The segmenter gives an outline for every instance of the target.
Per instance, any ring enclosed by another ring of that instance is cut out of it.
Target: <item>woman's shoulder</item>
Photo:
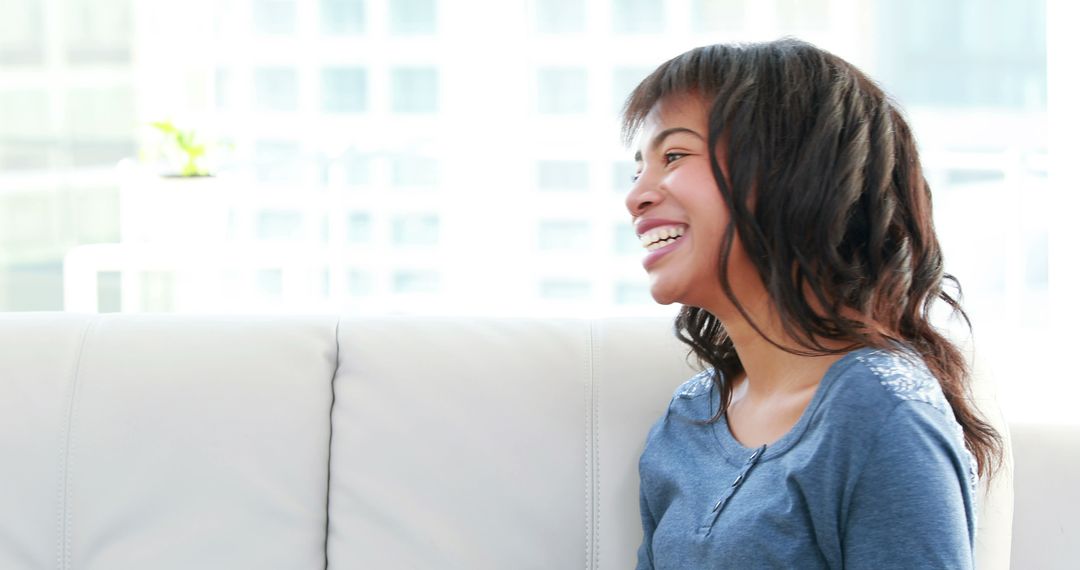
[[[886,349],[863,348],[849,354],[836,367],[811,423],[854,440],[872,439],[874,434],[884,432],[893,437],[902,437],[901,432],[909,432],[912,437],[921,437],[915,433],[927,430],[949,434],[951,439],[961,431],[939,382],[917,353],[904,347]]]
[[[923,450],[932,441],[948,456],[962,459],[967,465],[969,483],[975,480],[973,459],[964,444],[962,429],[955,417],[938,380],[917,353],[905,346],[892,349],[860,349],[850,354],[846,365],[837,375],[822,406],[815,415],[816,423],[829,425],[827,431],[844,443],[841,447],[856,455],[869,453],[884,440],[889,446]]]
[[[855,383],[861,385],[868,391],[880,394],[885,403],[897,403],[903,401],[921,402],[927,404],[948,417],[952,417],[951,408],[946,400],[939,381],[929,369],[921,358],[913,350],[899,346],[892,349],[862,349],[852,353],[852,364],[845,369],[844,374],[849,376],[847,384],[856,378],[861,381]]]
[[[905,438],[917,442],[926,442],[928,434],[935,433],[941,436],[933,439],[947,443],[956,453],[967,455],[962,429],[956,419],[938,380],[917,353],[906,347],[899,346],[891,349],[862,349],[851,353],[848,364],[835,380],[821,417],[832,423],[840,423],[843,432],[854,438],[864,437],[869,441],[885,436],[894,443]],[[842,410],[847,413],[835,413]]]
[[[713,379],[715,374],[713,369],[706,369],[691,377],[680,385],[675,391],[672,397],[673,400],[684,399],[695,399],[701,397],[710,393],[714,387],[714,383]]]
[[[706,369],[694,375],[684,382],[674,391],[666,411],[653,425],[646,440],[649,442],[670,430],[680,431],[688,429],[695,431],[702,428],[705,422],[713,416],[715,403],[711,395],[715,393],[712,369]]]
[[[953,410],[946,400],[941,384],[916,352],[907,348],[898,347],[890,349],[859,349],[843,358],[830,385],[826,399],[828,408],[839,404],[852,411],[873,417],[886,418],[895,407],[928,406],[948,422],[954,421]]]

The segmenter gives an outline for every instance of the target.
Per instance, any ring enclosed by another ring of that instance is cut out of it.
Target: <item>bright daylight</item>
[[[1063,0],[0,0],[0,426],[0,568],[639,568],[1079,568],[1080,376],[1069,359],[1080,314],[1075,156],[1079,155],[1078,7]]]

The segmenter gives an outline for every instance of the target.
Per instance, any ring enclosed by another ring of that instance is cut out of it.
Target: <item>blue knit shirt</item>
[[[640,461],[641,504],[644,538],[638,554],[638,569],[791,568],[939,568],[960,569],[973,567],[976,480],[974,462],[938,383],[920,359],[906,352],[862,349],[849,353],[830,367],[797,424],[777,442],[757,448],[746,448],[732,436],[725,417],[706,424],[718,409],[719,397],[709,370],[696,376],[677,389],[665,416],[652,428]]]

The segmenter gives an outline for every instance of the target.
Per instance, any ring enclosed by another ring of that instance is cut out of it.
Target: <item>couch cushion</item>
[[[585,545],[585,395],[591,375],[588,346],[588,325],[580,322],[498,322],[487,320],[395,319],[391,320],[344,320],[340,327],[341,361],[335,383],[331,460],[331,489],[328,555],[329,569],[378,568],[580,568]]]
[[[76,315],[0,314],[0,464],[0,568],[44,568],[57,566],[58,544],[61,539],[62,509],[66,436],[72,386],[85,336],[94,317]]]
[[[1015,520],[1012,542],[1012,567],[1017,569],[1034,568],[1042,570],[1072,570],[1080,566],[1080,517],[1077,513],[1080,499],[1080,425],[1045,425],[1021,423],[1012,426],[1012,440],[1015,451]]]
[[[378,321],[345,320],[341,326],[341,363],[335,383],[328,555],[330,568],[626,568],[631,562],[641,533],[637,513],[636,461],[648,427],[665,407],[670,390],[689,374],[678,350],[673,350],[669,325],[658,320],[653,327],[575,321],[398,319]]]
[[[4,431],[3,450],[6,460],[11,449],[40,444],[50,453],[24,465],[25,450],[18,451],[22,479],[41,478],[45,483],[13,487],[34,491],[0,506],[3,527],[22,524],[25,517],[48,516],[53,527],[48,565],[63,569],[316,568],[324,567],[330,390],[336,360],[334,319],[213,318],[209,317],[109,316],[90,320],[83,342],[77,341],[84,318],[77,318],[67,327],[52,327],[44,343],[23,340],[38,324],[25,327],[5,319],[0,328],[8,338],[15,337],[16,354],[35,353],[41,362],[15,362],[26,374],[17,390],[4,386],[5,401],[13,392],[26,403],[6,401],[19,427],[30,421],[34,427]],[[40,529],[17,538],[18,561],[43,560]],[[32,406],[38,387],[32,382],[42,382],[55,392],[59,381],[70,396],[56,399],[63,405]],[[29,567],[22,562],[1,567]]]

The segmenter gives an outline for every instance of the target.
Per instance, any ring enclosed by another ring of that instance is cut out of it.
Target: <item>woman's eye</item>
[[[630,178],[631,183],[635,183],[639,180],[641,176],[641,172],[635,172]]]
[[[665,163],[670,164],[675,161],[685,156],[685,153],[673,152],[669,152],[664,154]]]

